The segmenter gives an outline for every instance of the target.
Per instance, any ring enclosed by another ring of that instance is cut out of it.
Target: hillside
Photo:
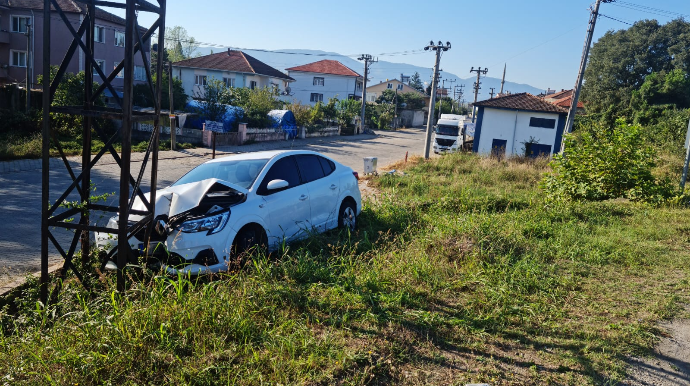
[[[363,63],[353,58],[336,53],[317,50],[289,49],[283,49],[278,52],[246,50],[248,54],[282,71],[287,68],[325,59],[337,60],[359,73],[363,75]],[[433,69],[408,64],[391,62],[381,60],[370,67],[370,84],[375,84],[388,79],[399,78],[401,73],[411,76],[415,72],[419,73],[423,82],[430,82]],[[471,90],[477,76],[469,76],[465,78],[449,72],[441,71],[441,79],[455,79],[459,80],[453,85],[465,85],[465,100],[472,101]],[[482,77],[482,86],[478,100],[488,99],[491,86],[495,88],[497,93],[500,88],[501,78],[487,77]],[[527,92],[536,95],[544,91],[544,90],[525,84],[506,81],[504,89],[514,93]],[[196,51],[201,55],[206,55],[212,52],[218,52],[222,49],[203,47]],[[503,69],[496,69],[495,74],[500,76]],[[434,64],[431,58],[430,65]]]

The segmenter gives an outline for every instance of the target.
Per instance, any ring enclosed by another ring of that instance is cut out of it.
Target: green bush
[[[651,172],[656,164],[656,153],[645,140],[642,127],[638,125],[630,125],[620,120],[612,127],[607,127],[597,123],[584,123],[578,129],[576,134],[567,136],[565,140],[564,153],[555,156],[551,164],[553,171],[545,175],[541,185],[551,198],[560,199],[591,200],[603,200],[622,197],[637,201],[660,202],[674,195],[674,190],[668,180],[657,180]]]

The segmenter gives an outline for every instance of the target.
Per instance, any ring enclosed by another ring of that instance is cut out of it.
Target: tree
[[[134,86],[133,95],[134,93],[134,105],[142,107],[153,107],[154,103],[148,83],[144,84],[138,84]],[[183,88],[181,80],[178,78],[173,78],[173,92],[174,110],[179,111],[185,108],[188,98]],[[169,109],[169,88],[167,72],[164,72],[161,82],[162,93],[161,97],[161,109]],[[154,86],[156,82],[157,75],[153,75],[152,79]]]
[[[200,109],[202,110],[205,117],[211,121],[222,121],[228,109],[222,100],[226,87],[224,83],[217,79],[212,78],[208,79],[204,88],[204,95],[199,94],[196,96],[199,100]]]
[[[193,57],[196,50],[200,44],[196,41],[194,37],[189,36],[185,28],[180,26],[173,27],[167,27],[165,33],[165,41],[166,39],[165,47],[170,61],[175,62]]]
[[[423,93],[425,92],[424,86],[420,76],[418,72],[415,72],[410,78],[408,85],[413,88]]]
[[[582,97],[587,106],[588,111],[597,113],[608,112],[612,116],[622,112],[628,115],[633,92],[641,88],[647,77],[655,73],[670,73],[674,70],[679,69],[686,73],[690,70],[690,22],[678,19],[661,26],[656,20],[639,21],[626,30],[609,31],[593,45],[585,75]]]

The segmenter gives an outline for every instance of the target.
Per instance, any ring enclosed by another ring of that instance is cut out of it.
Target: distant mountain
[[[282,71],[288,68],[326,59],[337,60],[363,76],[363,62],[337,53],[317,50],[295,49],[282,49],[274,51],[266,51],[244,50],[250,55]],[[433,69],[402,63],[389,62],[381,60],[370,67],[369,84],[376,84],[387,79],[399,78],[401,73],[407,76],[411,76],[417,71],[420,75],[422,81],[426,83],[430,82]],[[441,71],[441,80],[457,79],[453,86],[464,85],[464,100],[473,102],[473,87],[476,77],[462,78],[452,73]],[[477,100],[489,99],[490,88],[494,86],[496,94],[500,89],[501,78],[483,77],[481,81],[481,89]],[[529,85],[506,81],[504,90],[514,93],[527,92],[536,95],[545,91]],[[223,51],[225,49],[202,47],[197,50],[198,55],[206,55]],[[446,83],[446,87],[450,88],[452,84]]]

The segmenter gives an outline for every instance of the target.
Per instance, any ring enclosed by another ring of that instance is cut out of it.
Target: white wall
[[[316,93],[323,94],[323,103],[328,103],[329,98],[337,97],[339,99],[347,99],[350,94],[354,94],[361,97],[361,87],[355,94],[355,84],[357,78],[353,77],[336,75],[313,73],[293,71],[288,71],[289,75],[296,80],[290,84],[292,96],[284,98],[286,101],[314,105],[316,102],[310,102],[311,93]],[[324,86],[319,86],[313,85],[313,77],[324,77]]]
[[[261,75],[238,73],[225,71],[205,69],[201,69],[182,67],[178,67],[173,69],[173,76],[177,78],[181,76],[182,84],[186,94],[192,98],[199,96],[203,96],[203,86],[199,86],[195,85],[195,75],[207,75],[207,82],[213,78],[221,81],[225,78],[235,78],[235,87],[250,87],[250,81],[257,81],[257,88],[270,87],[274,84],[277,84],[280,92],[284,91],[286,82],[284,80]]]
[[[507,140],[506,151],[506,155],[524,155],[525,151],[525,143],[531,140],[536,143],[550,145],[552,154],[559,124],[559,119],[563,119],[558,114],[550,113],[533,112],[484,108],[478,151],[481,154],[490,154],[492,143],[494,139],[503,139]],[[531,127],[529,125],[531,117],[551,119],[556,119],[556,124],[554,129]]]

